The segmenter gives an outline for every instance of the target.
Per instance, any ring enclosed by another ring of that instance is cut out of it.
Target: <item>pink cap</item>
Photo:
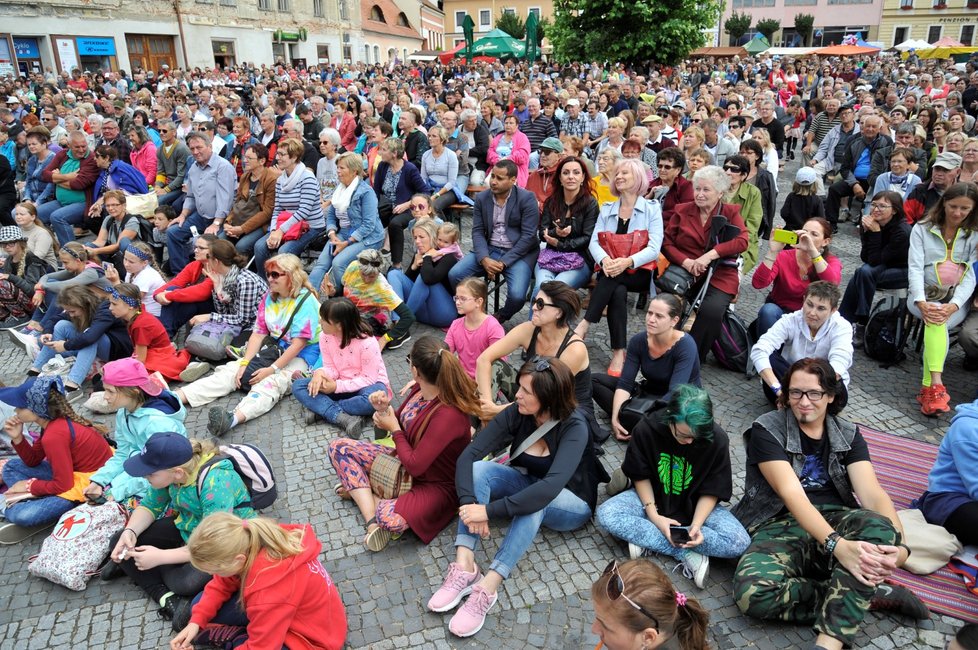
[[[163,388],[157,380],[149,375],[143,363],[136,359],[131,357],[108,362],[103,367],[103,383],[113,386],[122,387],[137,387],[152,396],[157,396],[162,392]]]

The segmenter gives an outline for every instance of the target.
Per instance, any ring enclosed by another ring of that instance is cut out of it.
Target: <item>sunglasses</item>
[[[382,265],[382,260],[370,260],[362,259],[358,258],[357,260],[361,266],[371,266],[379,269]]]
[[[534,371],[538,372],[542,372],[551,369],[551,364],[548,358],[536,355],[530,359],[527,363],[533,364]]]
[[[723,169],[724,171],[728,171],[737,173],[742,174],[746,173],[746,170],[744,170],[738,167],[734,166],[724,166]]]
[[[654,621],[654,628],[659,629],[659,623],[657,618],[644,608],[633,601],[624,592],[625,587],[624,581],[619,572],[617,561],[613,560],[607,565],[601,576],[609,576],[606,593],[610,601],[616,601],[620,598],[623,599],[635,609]]]
[[[267,279],[276,280],[287,275],[286,273],[278,271],[270,271],[266,272]]]
[[[542,310],[546,307],[559,307],[554,303],[549,303],[545,302],[542,298],[537,298],[532,302],[532,306],[538,310]]]

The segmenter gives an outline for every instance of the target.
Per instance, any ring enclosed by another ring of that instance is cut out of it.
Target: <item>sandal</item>
[[[364,540],[364,544],[367,549],[373,552],[378,552],[383,550],[391,540],[392,535],[390,531],[384,529],[379,526],[376,521],[376,517],[372,517],[366,524],[367,534]],[[369,527],[376,526],[372,529]]]
[[[339,483],[334,486],[334,493],[339,497],[344,500],[351,500],[349,493],[343,485],[342,483]]]

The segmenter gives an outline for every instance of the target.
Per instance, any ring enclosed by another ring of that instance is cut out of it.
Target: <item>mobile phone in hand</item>
[[[672,525],[670,527],[670,536],[672,543],[678,545],[687,543],[692,540],[689,532],[688,527]]]

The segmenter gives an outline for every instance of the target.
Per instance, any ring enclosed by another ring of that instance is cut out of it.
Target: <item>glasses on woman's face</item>
[[[885,211],[891,209],[891,207],[888,203],[880,202],[876,202],[871,204],[871,211]]]
[[[104,202],[104,207],[108,209],[117,208],[121,206],[122,204],[118,202]]]
[[[539,311],[543,310],[546,307],[557,307],[557,305],[553,303],[549,303],[545,302],[542,298],[537,298],[532,302],[532,306]]]
[[[428,206],[427,204],[423,204],[417,203],[419,204],[412,204],[411,206],[411,210],[416,212],[417,211],[426,211],[428,210]]]
[[[471,300],[474,300],[474,298],[467,296],[456,295],[455,297],[454,295],[454,302],[457,304],[461,303],[465,303]]]
[[[662,163],[658,163],[657,166],[659,170],[665,171],[669,171],[675,169],[675,166],[668,164]]]
[[[371,266],[379,269],[382,265],[382,260],[373,260],[359,259],[358,257],[358,261],[361,266]]]
[[[654,622],[654,628],[658,629],[659,623],[656,617],[644,608],[632,600],[624,593],[625,589],[624,581],[618,570],[618,564],[616,560],[612,560],[607,566],[603,572],[602,577],[609,576],[606,592],[608,599],[614,602],[620,598],[623,599],[635,609],[643,614]]]

